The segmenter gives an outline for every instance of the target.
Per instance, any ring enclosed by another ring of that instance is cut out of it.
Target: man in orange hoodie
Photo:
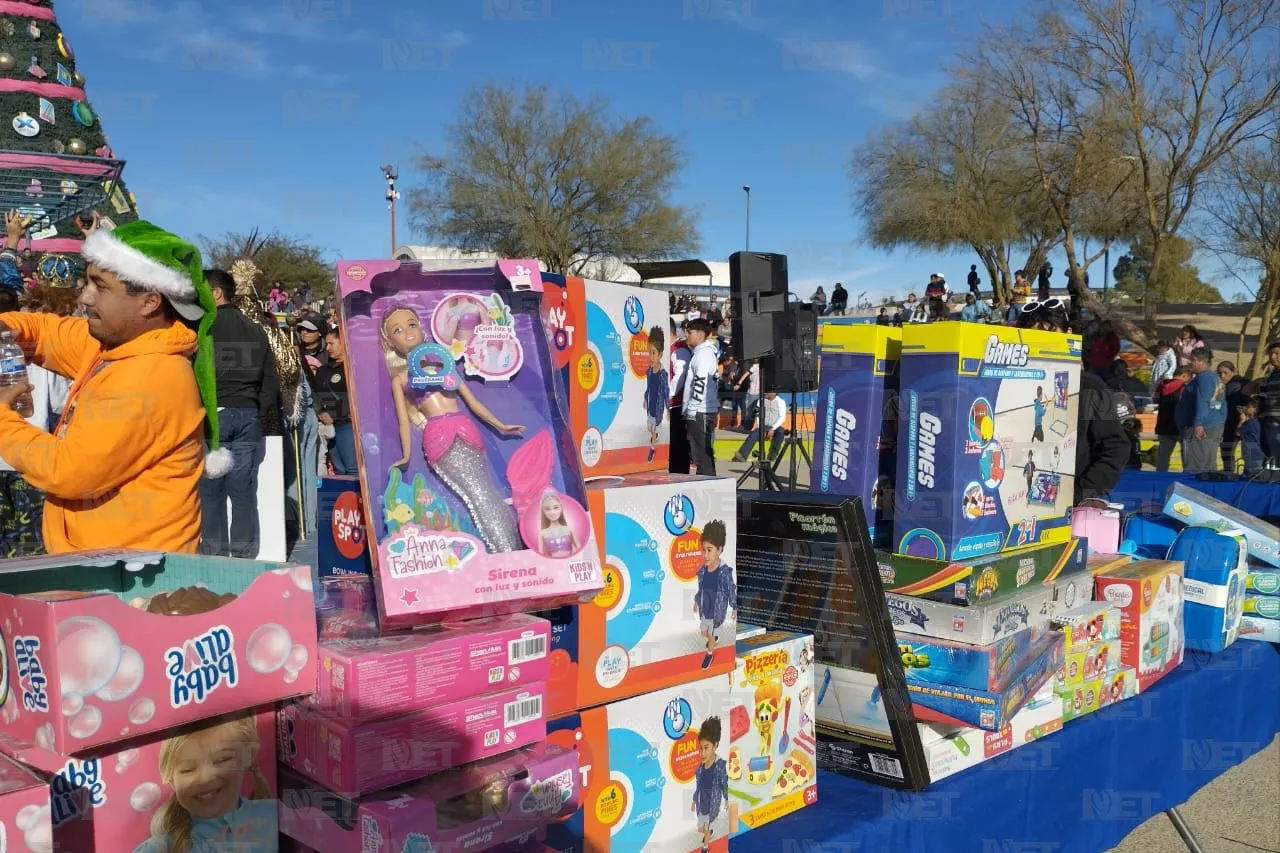
[[[216,398],[209,327],[216,311],[196,247],[143,220],[110,230],[93,230],[83,243],[87,283],[78,301],[85,317],[14,313],[0,314],[0,325],[10,330],[38,364],[74,380],[61,420],[51,435],[29,425],[13,409],[14,400],[27,389],[23,384],[0,389],[0,455],[46,496],[43,531],[48,553],[126,547],[196,553],[200,540],[201,520],[198,484],[202,471],[221,477],[230,467],[229,451],[218,448]],[[206,429],[213,449],[207,458],[203,450]]]

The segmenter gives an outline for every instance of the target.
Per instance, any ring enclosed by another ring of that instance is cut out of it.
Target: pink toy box
[[[432,778],[360,798],[328,791],[293,773],[283,773],[280,815],[281,832],[323,853],[419,853],[479,850],[523,851],[547,824],[577,810],[579,799],[577,756],[573,751],[542,742],[493,759],[477,762]]]
[[[189,555],[121,551],[74,554],[7,561],[3,567],[0,620],[9,684],[8,695],[0,695],[0,715],[6,735],[57,753],[78,754],[98,746],[311,692],[315,684],[316,625],[311,571],[308,567]],[[209,612],[180,616],[145,613],[146,601],[155,594],[200,585],[217,594],[232,593],[238,597]]]
[[[48,783],[29,769],[0,756],[0,851],[7,853],[50,853],[53,843],[51,810]]]
[[[353,722],[380,719],[417,711],[432,704],[546,680],[548,672],[549,621],[520,613],[456,625],[431,627],[410,634],[367,639],[337,640],[323,643],[320,648],[320,669],[316,693],[305,701],[320,711]]]
[[[583,480],[564,403],[561,377],[552,362],[540,314],[542,285],[535,261],[502,261],[493,269],[426,273],[416,264],[387,261],[343,261],[337,265],[348,356],[348,379],[359,457],[380,613],[385,628],[526,611],[591,598],[604,584],[600,561],[585,503]]]
[[[264,710],[230,715],[95,749],[75,756],[66,756],[6,738],[0,741],[0,748],[52,779],[41,793],[46,804],[39,815],[28,812],[17,815],[23,826],[38,821],[28,832],[32,840],[43,839],[44,845],[29,845],[29,853],[168,853],[173,832],[190,826],[196,850],[231,849],[275,853],[279,841],[273,711]]]
[[[465,763],[491,757],[546,738],[546,720],[544,711],[545,683],[537,683],[480,696],[438,702],[409,715],[359,723],[328,716],[294,704],[279,711],[280,760],[301,773],[333,789],[354,794],[363,794],[430,776]]]

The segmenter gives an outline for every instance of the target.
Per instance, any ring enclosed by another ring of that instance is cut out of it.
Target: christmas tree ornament
[[[8,53],[0,53],[0,71],[5,72],[11,71],[14,67],[16,63],[14,57]]]
[[[67,141],[66,146],[67,153],[77,156],[82,156],[86,154],[88,149],[84,141],[77,138],[72,138]]]
[[[48,74],[40,67],[37,56],[32,55],[28,70],[28,74],[39,79],[44,79]]]
[[[31,40],[40,40],[42,34],[41,30],[35,21],[30,21],[27,26],[27,34]],[[61,36],[59,36],[59,43],[61,43]]]
[[[18,113],[11,122],[15,132],[22,136],[28,138],[37,136],[40,132],[40,128],[38,122],[24,111]]]
[[[15,34],[15,28],[13,22],[7,19],[0,20],[0,36],[7,38],[12,38]]]
[[[74,53],[69,43],[66,39],[64,33],[58,33],[56,40],[57,48],[62,57],[69,59],[74,59]]]
[[[95,155],[104,159],[114,159],[115,156],[113,151],[109,145],[103,145],[94,150]]]
[[[65,65],[58,63],[56,69],[56,78],[58,83],[64,86],[72,86],[72,75]]]
[[[64,154],[66,149],[64,144],[59,140],[56,139],[52,141],[52,152],[58,155]]]
[[[63,195],[76,195],[81,190],[75,181],[69,179],[65,179],[60,182],[60,189]]]
[[[72,73],[72,78],[73,82],[76,87],[83,88],[85,81],[84,76],[77,70]]]
[[[74,268],[70,261],[63,255],[47,254],[41,256],[37,264],[37,276],[44,285],[55,287],[70,287],[74,280]]]
[[[93,126],[95,119],[93,114],[86,101],[76,101],[72,109],[73,116],[78,123],[87,128]]]
[[[49,124],[52,125],[56,124],[55,108],[52,102],[44,98],[39,98],[39,118]]]
[[[28,198],[38,198],[43,195],[43,189],[42,182],[38,179],[33,178],[25,191]]]

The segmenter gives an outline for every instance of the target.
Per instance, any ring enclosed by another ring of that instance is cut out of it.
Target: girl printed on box
[[[560,495],[552,489],[548,489],[543,495],[541,502],[541,515],[540,552],[546,556],[556,558],[567,558],[577,552],[579,547],[576,537],[568,525]]]
[[[151,837],[136,849],[133,853],[197,853],[217,849],[274,850],[278,842],[277,804],[258,765],[260,746],[256,715],[251,714],[166,740],[160,748],[159,765],[161,781],[173,789],[172,797],[152,816]],[[246,778],[252,778],[252,796],[246,800],[242,794]]]
[[[384,315],[380,328],[380,339],[387,368],[391,377],[394,403],[399,426],[402,457],[390,467],[402,468],[411,462],[412,426],[423,428],[422,451],[431,470],[466,506],[489,552],[513,552],[524,548],[513,509],[498,490],[489,468],[484,441],[473,415],[504,436],[522,436],[525,426],[504,424],[472,394],[463,378],[450,391],[441,386],[420,390],[410,388],[408,354],[429,340],[420,317],[412,307],[394,306]],[[453,342],[458,342],[464,334],[468,341],[482,318],[471,324],[469,317],[478,316],[479,309],[469,300],[453,310],[461,312],[453,333]],[[452,365],[440,365],[439,370],[453,370]]]

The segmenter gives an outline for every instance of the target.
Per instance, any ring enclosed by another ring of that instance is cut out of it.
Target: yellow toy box
[[[899,371],[901,387],[894,536],[897,552],[932,559],[968,559],[1031,544],[1067,541],[1071,535],[1068,511],[1073,503],[1078,401],[1080,385],[1081,340],[1078,336],[966,323],[915,324],[904,328]]]
[[[588,504],[604,564],[605,586],[591,602],[543,613],[552,623],[548,696],[552,716],[732,671],[735,664],[736,608],[736,488],[733,479],[650,473],[594,481],[587,490]]]
[[[732,837],[817,802],[813,636],[777,631],[738,639],[737,664],[731,686],[729,720],[729,809]]]
[[[1121,665],[1137,670],[1139,692],[1146,690],[1159,679],[1182,664],[1185,652],[1182,593],[1183,563],[1160,560],[1143,560],[1096,575],[1096,597],[1117,607],[1121,612]]]
[[[723,674],[564,716],[549,723],[548,741],[578,751],[582,806],[572,817],[548,828],[547,847],[562,853],[726,853],[730,826],[728,718],[730,678]]]

